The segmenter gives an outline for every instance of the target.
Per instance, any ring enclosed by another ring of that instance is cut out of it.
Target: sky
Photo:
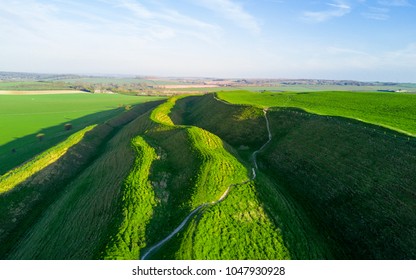
[[[341,79],[365,81],[416,82],[416,0],[326,0],[322,1],[284,0],[94,0],[87,1],[72,0],[0,0],[0,71],[50,73],[144,75],[179,77],[252,78],[278,78]]]

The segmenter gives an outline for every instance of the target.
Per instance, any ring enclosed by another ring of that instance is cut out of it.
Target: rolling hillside
[[[0,259],[311,259],[415,259],[416,210],[416,141],[413,137],[378,126],[342,117],[329,117],[306,112],[300,109],[272,107],[267,110],[251,105],[232,105],[211,94],[202,96],[184,96],[140,104],[102,124],[83,130],[18,168],[0,177]],[[45,160],[54,155],[54,160]]]

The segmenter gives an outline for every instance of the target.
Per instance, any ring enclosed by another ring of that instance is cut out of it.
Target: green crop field
[[[63,123],[70,122],[74,120],[91,114],[123,107],[129,104],[136,104],[152,100],[159,99],[155,97],[134,97],[121,95],[89,94],[70,94],[66,95],[34,95],[18,96],[6,95],[0,96],[0,146],[16,138],[28,135],[49,127]]]
[[[264,107],[296,107],[314,113],[323,115],[347,117],[382,126],[396,130],[414,136],[416,135],[416,98],[415,94],[399,93],[371,92],[283,92],[276,93],[272,92],[263,92],[235,91],[233,92],[219,92],[218,96],[228,102],[236,104],[246,104]]]
[[[26,159],[31,155],[38,153],[53,144],[57,143],[75,131],[82,129],[88,125],[100,123],[125,110],[125,106],[132,104],[136,104],[161,99],[157,97],[139,97],[119,95],[91,94],[63,94],[55,95],[24,95],[20,96],[10,95],[0,95],[0,174],[4,172],[12,166],[21,163],[21,159]],[[71,131],[66,131],[64,127],[65,123],[70,123],[72,127]],[[45,134],[41,142],[36,137],[37,133]]]

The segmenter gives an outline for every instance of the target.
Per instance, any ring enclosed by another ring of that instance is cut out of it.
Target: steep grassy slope
[[[141,137],[136,137],[132,144],[137,148],[138,156],[129,176],[124,183],[122,199],[120,202],[122,219],[118,222],[119,226],[113,232],[109,243],[103,252],[102,257],[110,259],[138,259],[142,253],[142,248],[158,242],[172,231],[191,210],[191,202],[194,186],[193,181],[199,165],[197,157],[193,153],[186,128],[173,126],[170,120],[164,112],[168,112],[174,103],[174,98],[161,105],[144,117],[144,121],[147,125],[146,129],[141,130]]]
[[[192,234],[181,234],[155,255],[164,258],[185,258],[188,252],[201,259],[214,258],[241,258],[248,259],[289,257],[280,233],[267,217],[256,197],[252,184],[247,184],[250,172],[237,158],[234,149],[212,133],[197,127],[175,125],[168,115],[176,103],[177,98],[172,98],[155,109],[143,114],[154,105],[146,104],[126,113],[124,118],[113,119],[91,131],[88,139],[75,145],[68,155],[49,165],[43,170],[36,172],[17,188],[1,198],[7,201],[2,221],[16,212],[20,213],[10,228],[4,228],[4,243],[9,245],[2,248],[1,258],[20,259],[88,259],[95,258],[118,259],[137,259],[151,246],[169,234],[194,209],[203,204],[208,212],[201,212],[203,219],[192,219]],[[207,244],[203,233],[213,225],[228,230],[240,247],[224,248],[224,242],[218,243],[217,238],[224,240],[230,236],[213,234]],[[226,204],[215,204],[218,199],[226,199],[230,187],[233,199]],[[189,252],[183,250],[191,237],[196,241]],[[243,249],[256,243],[259,249],[250,251]],[[256,241],[258,236],[263,236],[265,241]],[[24,205],[23,209],[16,210],[16,205]],[[219,219],[214,218],[224,212]]]
[[[187,133],[187,146],[191,148],[195,167],[188,195],[184,194],[187,199],[188,213],[202,205],[201,211],[192,219],[185,233],[183,231],[150,257],[168,259],[176,258],[219,259],[240,258],[245,259],[278,258],[288,258],[289,256],[283,244],[281,234],[264,214],[262,208],[256,199],[252,185],[247,184],[250,172],[236,157],[235,151],[218,137],[201,128],[190,126],[176,126],[168,114],[172,115],[175,111],[175,104],[183,99],[172,98],[154,110],[151,115],[152,119],[157,123],[164,125],[166,130],[179,130]],[[224,241],[232,236],[233,240],[240,246],[228,246]],[[163,138],[157,139],[156,134],[147,131],[148,136],[160,142]],[[257,244],[258,250],[245,250],[251,244]],[[226,204],[228,191],[233,194],[233,199]],[[222,229],[230,230],[230,234],[217,235]],[[178,142],[169,141],[170,145],[178,145]],[[260,236],[265,237],[261,242],[256,238]],[[236,222],[241,215],[243,221]],[[254,220],[250,215],[261,218]],[[224,199],[224,202],[216,203],[220,199]],[[168,211],[175,211],[176,206]],[[213,234],[207,236],[207,231]],[[244,219],[248,215],[248,221]],[[180,225],[176,221],[175,226]],[[168,184],[167,192],[170,189]]]
[[[415,182],[416,178],[416,142],[414,138],[393,131],[346,118],[313,115],[298,109],[270,108],[266,114],[273,138],[257,155],[258,168],[253,176],[253,154],[269,140],[265,116],[261,108],[228,104],[216,99],[214,95],[175,97],[165,101],[139,105],[121,115],[93,128],[75,141],[75,137],[48,152],[57,151],[58,158],[52,162],[43,156],[21,168],[29,175],[0,194],[0,259],[139,259],[150,251],[149,258],[160,259],[414,259],[416,250]],[[158,244],[173,232],[182,222],[185,226],[164,243]]]
[[[156,105],[148,103],[139,106],[128,112],[97,127],[85,135],[83,140],[69,149],[67,153],[58,160],[29,178],[12,191],[0,197],[2,210],[0,218],[2,229],[0,258],[25,259],[38,258],[42,259],[93,258],[99,249],[99,244],[103,242],[104,229],[113,219],[114,204],[118,201],[119,184],[127,173],[134,158],[134,153],[130,148],[130,140],[133,136],[128,128],[122,130],[110,143],[106,143],[119,128]],[[126,136],[127,146],[123,146],[123,136]]]
[[[278,110],[270,113],[272,130],[276,139],[259,158],[263,168],[268,174],[284,184],[286,191],[300,204],[311,219],[320,229],[322,235],[327,237],[328,241],[338,245],[332,246],[336,258],[371,259],[414,259],[416,250],[416,218],[414,210],[416,206],[415,196],[416,192],[416,139],[400,136],[390,138],[391,131],[384,134],[385,129],[345,119],[323,117],[290,110]]]
[[[175,123],[179,124],[194,125],[204,128],[212,132],[215,128],[215,133],[227,142],[242,151],[250,149],[254,150],[261,147],[267,140],[267,130],[262,110],[249,106],[232,106],[218,101],[211,95],[189,97],[184,99],[178,100],[177,104],[170,115]],[[208,108],[212,108],[212,112],[208,112]]]
[[[227,104],[215,99],[212,94],[198,97],[191,97],[177,101],[179,103],[170,114],[175,121],[198,126],[208,130],[216,134],[236,148],[240,156],[245,159],[246,164],[250,169],[252,165],[252,153],[263,145],[268,140],[266,124],[262,110],[257,108]],[[280,183],[263,174],[260,170],[254,183],[255,189],[255,194],[246,191],[252,198],[256,197],[256,201],[251,201],[250,206],[259,204],[264,208],[269,220],[273,221],[273,227],[280,229],[283,236],[284,245],[279,247],[289,248],[289,254],[291,258],[300,259],[333,258],[326,243],[322,239],[316,227],[311,223],[304,212],[291,197],[286,194]],[[249,253],[254,258],[254,252]],[[250,185],[250,189],[254,186]]]
[[[255,188],[253,183],[246,183],[234,187],[224,201],[209,208],[199,217],[193,220],[185,233],[179,249],[175,255],[175,259],[208,259],[215,260],[219,259],[238,260],[252,259],[256,260],[265,259],[291,259],[290,251],[285,247],[282,235],[281,230],[274,225],[266,214],[261,204],[256,196]]]
[[[414,94],[400,93],[370,92],[284,92],[275,93],[267,92],[258,93],[246,91],[237,91],[233,92],[218,92],[220,98],[232,103],[252,105],[264,107],[295,107],[303,109],[309,112],[325,115],[348,117],[370,123],[379,125],[408,134],[416,136],[416,99]]]
[[[116,235],[112,237],[106,249],[103,257],[106,259],[136,259],[140,254],[140,250],[146,246],[146,227],[153,215],[153,208],[156,204],[155,197],[155,193],[152,186],[148,180],[151,166],[153,162],[157,157],[155,150],[141,137],[137,136],[132,140],[133,147],[136,149],[137,155],[131,171],[126,180],[122,200],[123,215],[121,224],[117,231]]]
[[[18,185],[23,182],[31,176],[55,162],[65,154],[68,150],[70,148],[80,142],[88,131],[91,131],[95,126],[90,126],[72,135],[66,140],[61,143],[38,155],[34,158],[28,162],[8,172],[0,177],[0,194],[6,193],[11,190]]]
[[[415,201],[416,145],[414,138],[406,136],[375,126],[347,119],[319,116],[292,109],[273,109],[269,114],[273,139],[270,145],[258,155],[260,172],[256,182],[258,198],[263,204],[267,214],[281,227],[285,243],[294,258],[401,259],[414,258],[416,218],[412,209],[416,209]],[[245,107],[228,105],[215,100],[211,95],[192,99],[193,106],[184,105],[179,108],[177,119],[183,118],[184,122],[203,127],[231,142],[236,148],[251,142],[257,133],[247,134],[246,139],[227,135],[225,127],[239,126],[237,118],[233,117],[244,111]],[[237,129],[230,134],[239,134]],[[215,117],[203,118],[208,115]]]

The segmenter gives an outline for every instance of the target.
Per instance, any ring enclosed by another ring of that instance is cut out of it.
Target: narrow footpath
[[[246,184],[252,180],[256,179],[256,170],[258,170],[257,159],[257,154],[260,152],[271,142],[272,138],[269,121],[267,115],[267,109],[263,109],[265,119],[268,133],[268,141],[262,145],[259,149],[254,152],[251,157],[253,162],[253,165],[251,179],[240,183],[230,185],[219,199],[210,203],[205,203],[199,206],[195,209],[184,219],[180,225],[165,238],[148,249],[145,254],[141,258],[141,260],[144,260],[150,255],[156,251],[179,232],[180,232],[191,218],[198,213],[202,212],[207,206],[212,206],[217,204],[224,200],[228,195],[232,188],[237,186]],[[215,97],[218,100],[223,101],[218,99]]]

